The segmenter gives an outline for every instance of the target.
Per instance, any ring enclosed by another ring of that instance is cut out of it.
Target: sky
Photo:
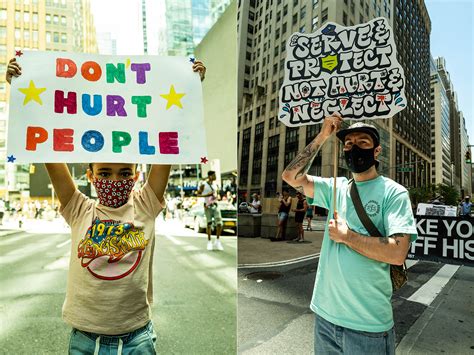
[[[443,56],[446,60],[446,66],[452,80],[455,92],[457,92],[459,109],[463,112],[469,137],[470,144],[474,144],[474,29],[474,25],[473,21],[474,13],[474,1],[470,0],[424,0],[431,20],[430,49],[433,57]]]
[[[430,46],[433,57],[441,56],[445,57],[448,71],[458,96],[459,108],[464,115],[470,140],[470,144],[474,144],[474,28],[473,20],[474,14],[474,0],[424,0],[431,20],[431,35]],[[141,0],[93,0],[91,1],[97,32],[110,32],[117,41],[117,54],[133,54],[138,55],[143,54],[143,42],[141,26]],[[154,53],[157,46],[156,39],[156,30],[160,24],[156,20],[161,9],[156,5],[164,1],[147,1],[147,7],[149,53]],[[113,15],[109,12],[113,7]]]

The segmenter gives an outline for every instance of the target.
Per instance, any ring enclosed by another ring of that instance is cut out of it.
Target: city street
[[[474,273],[471,267],[449,265],[424,261],[408,261],[409,273],[409,282],[392,297],[396,331],[397,354],[424,354],[438,352],[450,354],[474,354],[474,338],[471,331],[474,327]],[[317,265],[317,258],[309,261],[274,267],[239,269],[238,275],[239,279],[238,313],[239,321],[239,354],[313,354],[313,339],[314,315],[309,308]]]
[[[157,353],[174,354],[192,353],[201,354],[231,354],[236,352],[236,237],[229,233],[222,237],[224,251],[206,251],[206,236],[184,228],[177,220],[163,222],[161,215],[157,221],[157,237],[154,259],[154,291],[153,320],[158,337],[157,344]],[[26,221],[24,230],[0,230],[0,256],[1,272],[0,277],[2,288],[0,299],[0,341],[2,345],[1,354],[67,354],[70,328],[61,320],[61,310],[65,295],[67,271],[70,253],[70,242],[67,228],[59,219],[54,222],[38,221]]]

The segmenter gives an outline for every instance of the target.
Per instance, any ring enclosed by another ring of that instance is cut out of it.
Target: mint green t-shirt
[[[371,259],[358,253],[344,244],[331,241],[328,232],[328,225],[326,225],[311,304],[311,309],[325,319],[336,325],[356,330],[371,332],[380,332],[390,330],[394,324],[391,304],[392,288],[388,264]],[[379,175],[376,179],[356,183],[362,203],[366,212],[382,235],[389,236],[398,233],[410,234],[412,243],[417,237],[416,226],[407,189],[390,179]],[[348,178],[337,178],[337,208],[339,217],[346,220],[350,229],[363,235],[369,235],[358,217],[348,189]],[[308,198],[308,203],[328,209],[328,220],[333,218],[333,178],[314,177],[314,199]]]

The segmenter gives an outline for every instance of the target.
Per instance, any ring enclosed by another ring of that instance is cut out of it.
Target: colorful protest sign
[[[200,75],[192,70],[192,62],[189,58],[148,56],[114,56],[53,52],[26,51],[16,58],[22,68],[22,75],[12,81],[8,133],[7,155],[9,162],[23,163],[38,162],[111,162],[172,164],[177,163],[199,163],[206,154]]]
[[[328,23],[322,28],[311,34],[296,33],[289,37],[286,48],[287,52],[284,81],[280,89],[279,101],[280,103],[279,118],[286,126],[299,126],[320,123],[324,118],[338,111],[344,119],[363,119],[391,117],[406,107],[407,103],[404,91],[405,81],[404,72],[396,58],[396,47],[394,41],[393,31],[385,18],[379,17],[367,23],[349,27],[345,27],[334,23]]]

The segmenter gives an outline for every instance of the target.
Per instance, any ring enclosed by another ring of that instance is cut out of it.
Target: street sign
[[[414,168],[412,167],[405,167],[401,168],[398,168],[397,171],[400,172],[413,172],[414,170]]]

